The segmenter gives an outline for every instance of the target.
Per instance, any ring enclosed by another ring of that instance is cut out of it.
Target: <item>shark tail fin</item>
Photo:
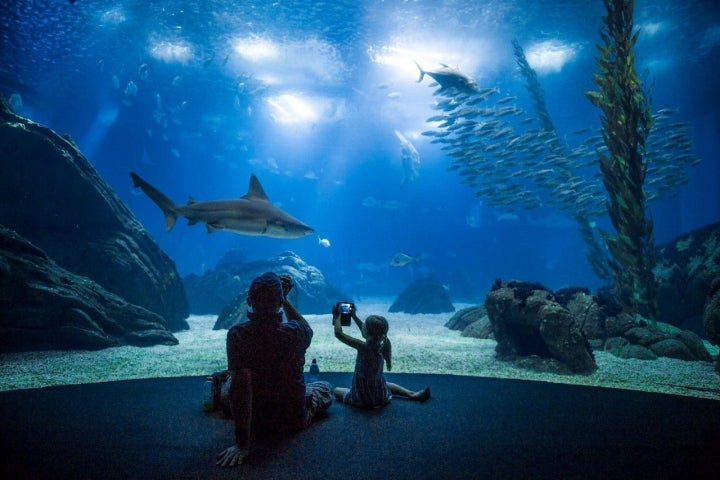
[[[133,172],[129,172],[135,188],[139,187],[162,211],[165,216],[165,223],[167,231],[171,230],[176,222],[178,214],[174,202],[161,192]]]
[[[426,73],[418,63],[419,62],[415,61],[414,62],[419,70],[420,74],[419,78],[417,81],[418,83],[422,82],[423,79]]]

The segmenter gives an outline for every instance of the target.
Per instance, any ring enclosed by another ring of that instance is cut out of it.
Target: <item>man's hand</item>
[[[282,285],[283,292],[283,296],[286,297],[287,295],[293,287],[293,281],[291,277],[289,275],[285,274],[280,274],[279,277],[281,281]]]
[[[237,446],[238,445],[234,445],[229,447],[222,452],[218,455],[216,465],[224,467],[230,466],[230,467],[242,464],[242,462],[249,452],[248,449],[244,449]]]

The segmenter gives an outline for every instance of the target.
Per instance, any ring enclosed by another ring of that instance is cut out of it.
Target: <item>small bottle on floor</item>
[[[214,400],[213,385],[212,378],[208,377],[204,384],[203,399],[203,412],[214,412]]]
[[[320,376],[320,372],[318,364],[316,359],[314,358],[313,357],[311,365],[309,369],[309,378],[310,382],[314,382],[318,381]]]

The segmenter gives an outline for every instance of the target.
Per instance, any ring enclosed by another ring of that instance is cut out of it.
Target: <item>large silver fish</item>
[[[460,92],[467,93],[475,93],[479,91],[477,84],[472,78],[444,64],[440,64],[442,68],[434,70],[425,70],[416,62],[415,62],[420,72],[418,83],[422,81],[425,75],[427,75],[434,79],[441,87],[441,89],[445,89],[454,88]]]

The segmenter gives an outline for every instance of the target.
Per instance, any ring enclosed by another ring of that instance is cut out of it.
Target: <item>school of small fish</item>
[[[603,187],[599,166],[598,153],[608,153],[601,131],[588,128],[578,129],[561,138],[556,132],[541,129],[539,120],[517,105],[517,96],[501,96],[499,88],[480,88],[475,92],[464,92],[448,88],[438,88],[434,93],[434,108],[439,113],[425,120],[434,127],[421,132],[452,159],[447,170],[458,172],[462,179],[487,205],[511,212],[553,205],[579,218],[596,218],[606,214],[606,192]],[[647,172],[644,187],[647,203],[667,195],[676,194],[680,185],[689,181],[689,169],[699,164],[701,160],[693,154],[691,127],[689,123],[674,121],[675,109],[660,109],[653,116],[654,124],[646,143]]]

